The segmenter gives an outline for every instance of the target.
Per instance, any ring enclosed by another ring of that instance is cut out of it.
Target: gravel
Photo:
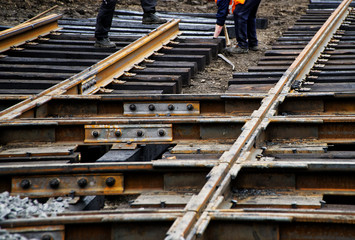
[[[35,217],[44,218],[51,216],[55,216],[59,213],[63,212],[69,208],[69,199],[65,199],[58,197],[57,199],[51,198],[44,204],[40,203],[36,200],[32,200],[27,197],[21,198],[18,196],[11,196],[8,192],[4,192],[0,194],[0,222],[8,219],[27,218],[31,218]]]
[[[1,229],[0,230],[0,240],[27,240],[28,238],[21,236],[23,235],[18,234],[14,233],[16,234],[9,233],[8,231]],[[35,239],[30,239],[33,240]]]

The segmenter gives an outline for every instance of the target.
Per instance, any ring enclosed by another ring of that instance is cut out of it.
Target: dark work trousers
[[[115,6],[117,2],[117,0],[103,0],[99,9],[99,10],[96,21],[95,36],[98,39],[100,39],[108,37],[108,34],[110,30],[115,9]],[[143,9],[144,13],[155,13],[156,0],[141,0],[141,5]]]
[[[153,15],[156,11],[155,6],[156,8],[157,0],[141,0],[141,5],[144,13],[153,13]]]
[[[229,4],[230,0],[218,0],[217,3],[217,7],[218,7],[216,15],[216,24],[220,26],[222,26],[224,25],[228,14],[229,8]]]
[[[239,4],[235,7],[234,14],[236,34],[238,46],[242,48],[246,48],[256,46],[258,45],[256,30],[256,14],[261,0],[246,0],[244,4]]]

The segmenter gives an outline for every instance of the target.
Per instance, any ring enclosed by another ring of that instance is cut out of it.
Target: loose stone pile
[[[4,192],[0,194],[0,222],[7,219],[26,218],[31,218],[36,217],[45,218],[49,216],[56,216],[57,213],[61,213],[68,209],[69,205],[68,200],[59,197],[56,199],[49,199],[45,204],[40,203],[36,200],[32,200],[28,198],[21,198],[18,196],[11,196],[8,192]]]
[[[1,229],[0,230],[0,240],[28,240],[27,238],[22,236],[19,234],[12,234],[5,230]]]

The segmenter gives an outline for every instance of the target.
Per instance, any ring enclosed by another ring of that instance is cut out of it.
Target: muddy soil
[[[269,49],[288,27],[292,26],[301,14],[305,13],[309,0],[262,0],[258,10],[257,16],[261,18],[267,18],[269,22],[267,29],[257,29],[260,50],[256,52],[250,52],[242,55],[228,56],[236,67],[234,71],[241,72],[246,72],[249,67],[257,65],[259,58],[263,56],[265,51]],[[50,8],[58,4],[58,7],[51,13],[57,13],[62,14],[66,17],[77,18],[92,18],[96,16],[101,0],[14,0],[9,2],[8,0],[0,0],[0,25],[5,26],[13,26],[25,21]],[[222,93],[226,91],[228,82],[232,77],[233,72],[231,66],[219,58],[209,65],[204,72],[199,73],[191,82],[191,86],[182,90],[184,94],[191,94]],[[157,11],[201,12],[215,13],[217,9],[214,2],[210,0],[158,0]],[[140,0],[119,0],[116,9],[125,9],[141,11]]]

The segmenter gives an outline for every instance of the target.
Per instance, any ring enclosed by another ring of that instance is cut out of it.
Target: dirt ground
[[[259,18],[268,18],[269,24],[267,29],[257,29],[260,50],[256,52],[250,52],[246,54],[231,56],[227,56],[236,66],[235,72],[246,72],[249,67],[257,65],[258,59],[263,56],[265,51],[271,48],[272,44],[277,40],[288,27],[292,26],[301,14],[305,13],[309,0],[261,0],[257,15]],[[0,0],[0,25],[5,26],[13,26],[25,21],[50,8],[58,4],[58,7],[51,13],[57,13],[62,14],[66,17],[79,18],[91,18],[96,16],[101,0],[14,0],[10,2],[7,0]],[[187,88],[183,89],[183,93],[188,94],[222,93],[226,91],[228,82],[232,77],[232,67],[220,58],[218,58],[209,65],[204,72],[199,73],[191,82],[191,86]],[[217,9],[213,0],[158,0],[157,11],[201,12],[209,12],[215,13]],[[116,9],[126,9],[142,11],[139,0],[119,0]]]

